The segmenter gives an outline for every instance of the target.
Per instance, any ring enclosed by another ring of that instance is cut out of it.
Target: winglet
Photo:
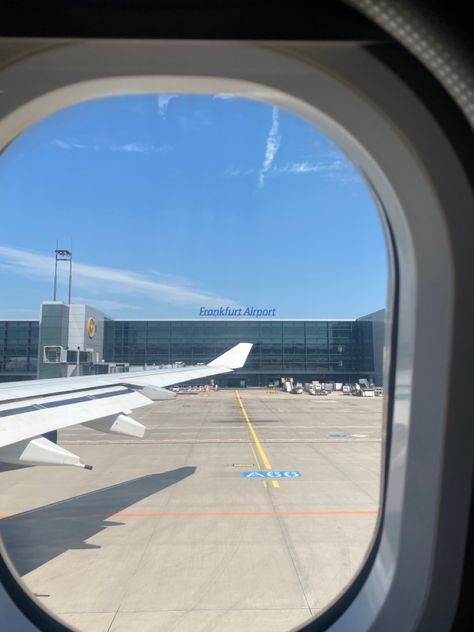
[[[211,361],[207,366],[212,367],[218,367],[222,368],[235,369],[243,367],[253,345],[252,343],[239,343],[223,354]]]

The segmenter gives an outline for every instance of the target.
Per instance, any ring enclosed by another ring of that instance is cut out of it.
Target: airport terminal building
[[[245,366],[234,373],[216,377],[219,386],[265,386],[283,377],[291,377],[303,383],[318,379],[324,382],[354,382],[361,378],[372,380],[377,386],[382,384],[384,328],[384,310],[353,320],[307,320],[267,318],[226,318],[125,320],[109,318],[101,311],[87,305],[46,302],[41,305],[40,320],[0,320],[0,381],[6,381],[125,371],[139,368],[183,363],[188,365],[208,362],[239,342],[252,342],[254,346]]]

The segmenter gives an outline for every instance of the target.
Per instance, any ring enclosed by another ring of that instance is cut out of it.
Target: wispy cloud
[[[163,302],[172,305],[238,306],[237,302],[228,298],[201,291],[175,283],[159,282],[143,274],[127,270],[92,265],[75,262],[73,266],[73,277],[74,287],[80,287],[101,295],[141,295],[158,302]],[[50,282],[54,268],[54,258],[6,246],[0,246],[0,261],[3,267],[7,266],[11,274],[21,274],[33,279],[38,279]]]
[[[2,307],[0,310],[0,317],[7,318],[7,319],[14,318],[22,319],[31,318],[35,319],[39,318],[39,309],[23,308],[10,308]]]
[[[360,182],[360,178],[351,163],[346,159],[339,157],[334,159],[330,157],[329,159],[316,162],[304,161],[271,166],[265,171],[264,175],[269,176],[276,176],[282,174],[312,174],[316,173],[320,174],[322,178],[336,181],[342,184],[347,184]],[[255,169],[230,166],[225,170],[224,175],[228,177],[235,177],[253,175],[256,171]],[[260,182],[262,182],[262,173],[260,170]]]
[[[272,169],[272,173],[291,173],[295,174],[314,173],[328,173],[341,172],[345,167],[344,163],[340,158],[335,160],[313,163],[305,161],[287,164],[283,166],[276,166]]]
[[[126,144],[110,146],[112,151],[119,151],[139,153],[148,153],[149,147],[145,145],[137,143],[128,143]]]
[[[123,309],[132,310],[140,310],[143,308],[135,304],[125,303],[112,300],[102,299],[94,297],[89,297],[75,296],[73,300],[77,303],[84,303],[106,311],[125,310]]]
[[[336,159],[331,157],[327,159],[314,162],[305,161],[285,164],[281,166],[274,166],[269,170],[269,174],[273,175],[286,174],[312,174],[316,173],[326,180],[331,180],[340,184],[351,184],[361,182],[361,179],[351,162],[347,159],[339,155]]]
[[[60,139],[53,139],[50,144],[55,147],[64,150],[112,151],[117,152],[140,153],[160,153],[171,149],[170,145],[136,141],[114,145],[106,144],[95,144],[81,143],[73,141]]]
[[[190,288],[191,287],[197,287],[195,282],[187,278],[176,274],[159,271],[151,268],[148,272],[152,276],[154,280],[158,280],[163,281],[170,284],[177,285]]]
[[[158,109],[159,113],[162,117],[166,116],[168,106],[170,101],[175,98],[179,96],[178,94],[160,94],[157,98]]]
[[[80,150],[99,151],[101,147],[97,144],[80,143],[73,141],[67,141],[60,139],[53,139],[50,144],[61,149],[66,150]]]
[[[272,122],[266,143],[265,156],[259,175],[259,185],[262,189],[264,185],[265,174],[269,171],[280,145],[281,137],[279,134],[279,122],[278,109],[274,106],[272,109]]]
[[[118,145],[114,145],[109,148],[113,151],[119,151],[135,153],[159,153],[170,150],[171,148],[169,145],[163,144],[143,143],[137,142],[132,142],[124,144]]]
[[[222,92],[224,93],[217,93],[212,97],[215,99],[228,100],[232,100],[237,98],[234,94],[230,93],[228,93]]]

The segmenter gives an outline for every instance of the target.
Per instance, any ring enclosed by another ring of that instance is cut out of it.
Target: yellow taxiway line
[[[240,396],[239,392],[235,390],[235,394],[239,404],[242,414],[247,424],[248,429],[258,453],[260,456],[265,469],[272,470],[272,467],[268,458],[251,422]],[[280,486],[279,482],[275,480],[272,480],[272,484],[274,488],[279,488]]]

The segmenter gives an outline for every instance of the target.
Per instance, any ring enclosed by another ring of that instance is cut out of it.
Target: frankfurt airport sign
[[[256,318],[263,317],[274,317],[276,314],[276,308],[268,308],[264,309],[252,307],[240,308],[232,308],[228,306],[224,307],[212,308],[200,307],[199,316],[210,317],[252,317]]]

